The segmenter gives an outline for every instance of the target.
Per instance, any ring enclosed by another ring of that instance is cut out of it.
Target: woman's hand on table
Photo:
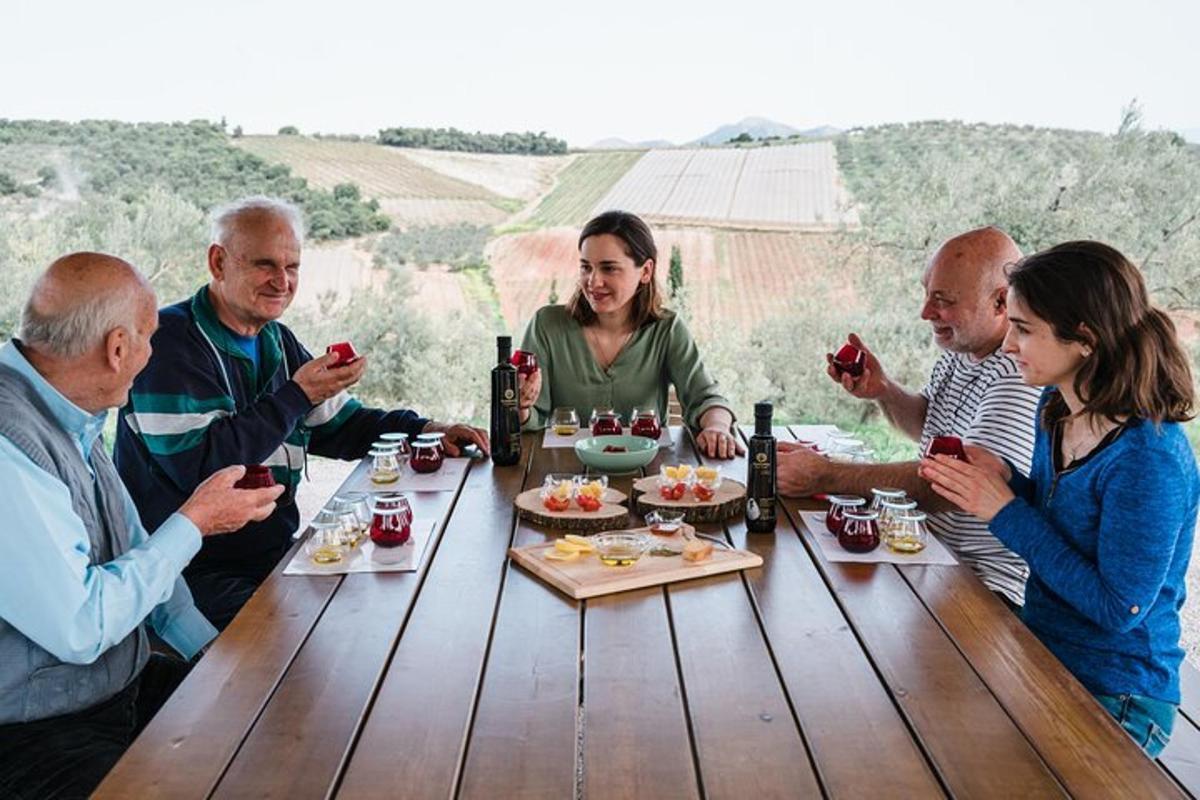
[[[730,459],[745,452],[743,447],[728,427],[711,426],[703,429],[697,436],[696,443],[702,455],[724,459]]]
[[[531,410],[540,394],[542,386],[542,370],[538,368],[526,378],[519,378],[519,394],[518,401],[520,421],[523,425],[531,414]]]
[[[985,467],[961,461],[941,454],[922,459],[918,468],[919,475],[931,483],[933,491],[959,508],[986,522],[990,522],[1008,502],[1015,498],[1013,493],[1001,475]]]

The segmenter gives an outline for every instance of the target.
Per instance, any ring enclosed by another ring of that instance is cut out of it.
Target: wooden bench
[[[1158,759],[1158,763],[1187,791],[1194,796],[1200,797],[1200,671],[1185,660],[1181,667],[1180,674],[1182,701],[1170,741]]]

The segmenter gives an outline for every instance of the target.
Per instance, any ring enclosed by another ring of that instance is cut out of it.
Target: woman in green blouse
[[[657,251],[651,232],[639,217],[622,211],[608,211],[589,221],[579,236],[580,261],[579,282],[566,306],[543,306],[529,322],[521,348],[537,354],[540,369],[523,382],[520,401],[522,422],[527,429],[544,427],[555,407],[574,407],[585,421],[593,407],[612,406],[628,426],[632,408],[654,408],[665,422],[669,385],[675,385],[687,425],[699,430],[697,442],[704,455],[730,459],[743,450],[732,432],[733,414],[701,360],[698,349],[681,318],[663,307],[655,275]]]

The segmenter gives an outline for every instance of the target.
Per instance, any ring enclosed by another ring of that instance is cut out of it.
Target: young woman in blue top
[[[924,460],[920,469],[937,493],[989,523],[989,529],[1031,566],[1022,619],[1152,757],[1160,752],[1169,737],[1180,698],[1178,670],[1185,653],[1179,646],[1180,618],[1200,492],[1196,463],[1180,422],[1192,418],[1193,384],[1188,360],[1168,315],[1151,306],[1140,271],[1115,249],[1096,242],[1068,242],[1024,259],[1011,271],[1007,298],[1009,326],[1005,344],[1029,384],[1044,386],[1031,474],[1027,479],[985,449],[968,447],[969,464],[941,456]]]

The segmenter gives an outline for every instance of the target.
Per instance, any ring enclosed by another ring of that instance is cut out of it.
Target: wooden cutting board
[[[759,555],[746,551],[715,547],[710,558],[698,563],[684,561],[681,555],[663,557],[645,554],[633,565],[626,567],[605,566],[595,554],[586,554],[573,561],[555,561],[544,559],[544,553],[555,548],[551,542],[509,549],[509,558],[573,599],[582,599],[761,566],[763,562]],[[654,536],[654,546],[668,546],[678,549],[682,544],[682,536],[671,537]]]
[[[628,510],[623,504],[627,499],[625,494],[610,487],[605,489],[600,509],[592,512],[584,511],[573,503],[566,511],[558,512],[546,509],[540,497],[540,488],[530,489],[518,495],[514,503],[521,518],[543,526],[575,533],[591,533],[622,528],[629,524]]]
[[[659,494],[658,475],[642,477],[634,482],[633,487],[636,506],[639,513],[644,514],[659,508],[685,511],[685,521],[690,523],[705,522],[719,522],[736,517],[744,512],[746,491],[744,484],[727,478],[723,479],[712,499],[708,501],[699,501],[690,490],[679,500],[666,500]]]

